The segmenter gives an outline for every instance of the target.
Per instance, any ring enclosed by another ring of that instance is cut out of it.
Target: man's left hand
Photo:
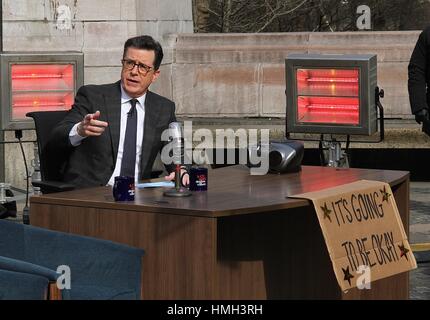
[[[182,185],[184,186],[188,186],[189,184],[189,176],[188,172],[184,169],[181,169]],[[173,181],[175,178],[175,171],[173,171],[167,176],[165,176],[165,179],[168,181]]]

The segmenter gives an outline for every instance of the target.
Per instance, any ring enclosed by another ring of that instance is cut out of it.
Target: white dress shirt
[[[121,85],[121,113],[120,134],[117,158],[114,171],[107,185],[113,185],[115,177],[120,175],[123,152],[127,120],[127,114],[131,108],[130,100],[132,99],[123,89]],[[146,92],[145,94],[137,98],[138,102],[136,105],[138,126],[137,124],[136,154],[135,181],[136,183],[138,180],[141,154],[144,128],[145,110],[145,106]],[[70,143],[74,146],[78,146],[85,137],[80,136],[77,131],[78,123],[72,127],[72,128],[69,134]]]

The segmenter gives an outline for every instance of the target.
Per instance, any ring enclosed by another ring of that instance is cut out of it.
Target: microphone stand
[[[185,188],[181,186],[181,166],[180,164],[176,164],[175,171],[175,187],[164,192],[164,195],[170,197],[184,197],[191,196],[191,192],[189,191]]]
[[[186,189],[187,188],[182,187],[181,180],[181,166],[183,154],[183,144],[181,140],[183,136],[181,124],[177,122],[173,122],[169,124],[169,128],[172,139],[173,147],[174,145],[173,152],[174,159],[173,160],[173,164],[175,164],[175,187],[164,192],[164,196],[175,197],[184,197],[191,196],[191,192]]]

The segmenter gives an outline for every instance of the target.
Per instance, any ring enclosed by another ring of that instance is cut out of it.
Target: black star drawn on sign
[[[383,203],[385,201],[389,202],[388,201],[388,198],[392,195],[390,194],[386,191],[386,187],[384,186],[383,190],[380,190],[381,193],[383,197],[382,198]]]
[[[324,218],[324,219],[328,218],[330,222],[332,222],[331,219],[330,215],[331,211],[330,208],[329,210],[326,203],[324,203],[324,206],[319,207],[323,210]]]
[[[349,265],[346,269],[342,268],[342,270],[344,274],[344,281],[348,281],[349,285],[351,285],[351,279],[355,277],[349,272]]]
[[[408,258],[407,254],[409,251],[410,250],[406,248],[402,242],[402,244],[397,246],[399,247],[401,253],[400,257],[403,257],[404,256],[408,262]]]

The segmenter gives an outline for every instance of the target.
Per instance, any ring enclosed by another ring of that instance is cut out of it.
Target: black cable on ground
[[[22,142],[21,140],[22,136],[22,130],[15,130],[15,136],[18,140],[23,158],[24,162],[25,169],[26,175],[26,197],[25,206],[23,210],[23,223],[25,224],[29,224],[29,209],[28,205],[29,191],[29,175],[28,168],[26,160],[26,158]]]

